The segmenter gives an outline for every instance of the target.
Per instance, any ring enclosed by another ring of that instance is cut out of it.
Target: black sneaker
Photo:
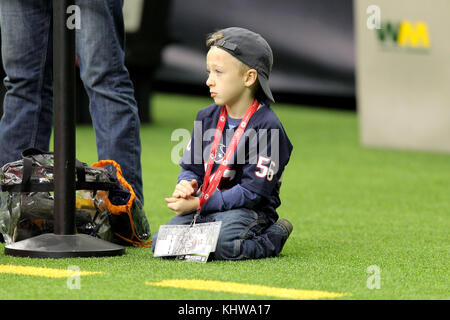
[[[291,223],[286,219],[281,219],[277,221],[276,224],[280,225],[284,228],[285,228],[288,234],[288,238],[291,233],[292,233],[293,227]]]

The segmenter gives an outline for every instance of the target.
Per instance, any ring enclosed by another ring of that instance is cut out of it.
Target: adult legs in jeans
[[[0,165],[20,159],[22,150],[33,147],[48,151],[52,122],[52,49],[51,0],[0,0],[0,14],[2,45],[2,58],[6,76],[4,83],[7,90],[3,105],[3,116],[0,122]]]
[[[112,159],[120,164],[125,178],[133,187],[138,198],[143,202],[141,165],[140,158],[141,149],[139,132],[140,126],[133,88],[128,72],[124,65],[124,31],[122,11],[123,0],[79,0],[75,3],[81,7],[81,29],[76,31],[76,45],[82,78],[90,99],[90,108],[96,134],[98,155],[100,159]],[[20,159],[21,152],[25,149],[31,147],[48,150],[52,123],[52,28],[51,21],[52,9],[51,0],[0,0],[0,15],[2,39],[2,53],[4,66],[7,76],[4,81],[7,90],[3,107],[4,114],[0,122],[0,165]]]
[[[81,28],[76,31],[76,45],[81,77],[90,100],[90,110],[96,135],[98,159],[112,159],[119,163],[125,178],[132,186],[138,199],[143,203],[141,160],[140,124],[133,86],[127,69],[124,64],[125,56],[124,47],[125,35],[122,11],[123,0],[75,0],[81,11]]]

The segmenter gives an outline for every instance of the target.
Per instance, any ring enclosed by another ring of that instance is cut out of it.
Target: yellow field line
[[[58,269],[38,267],[25,266],[11,265],[0,265],[0,273],[11,274],[25,275],[46,277],[53,278],[61,278],[70,277],[76,275],[82,276],[98,274],[102,274],[104,272],[100,272],[80,271],[78,272],[73,270],[67,269]]]
[[[336,298],[351,295],[344,293],[338,293],[314,290],[303,290],[288,288],[281,288],[266,286],[248,284],[232,282],[227,282],[207,280],[178,280],[175,279],[171,280],[165,280],[158,282],[146,282],[147,285],[161,287],[169,287],[196,290],[203,290],[219,292],[226,292],[233,293],[276,297],[286,299],[299,299],[306,300],[326,298]]]

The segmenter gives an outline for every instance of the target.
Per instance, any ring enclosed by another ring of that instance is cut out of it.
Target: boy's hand
[[[199,205],[199,197],[189,196],[187,199],[183,198],[177,198],[173,197],[169,198],[165,198],[165,200],[168,204],[168,208],[175,212],[176,215],[181,215],[196,211]]]
[[[172,198],[182,198],[187,199],[192,196],[197,192],[198,188],[198,184],[197,180],[191,180],[193,181],[181,180],[176,186],[174,191],[172,195]]]

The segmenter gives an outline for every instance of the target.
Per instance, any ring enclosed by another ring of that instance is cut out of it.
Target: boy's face
[[[239,60],[238,60],[224,50],[218,48],[214,46],[210,48],[206,58],[207,71],[209,75],[206,84],[210,89],[211,96],[217,105],[226,105],[231,106],[238,102],[241,99],[246,88],[245,82],[246,74],[242,69],[242,65]]]

